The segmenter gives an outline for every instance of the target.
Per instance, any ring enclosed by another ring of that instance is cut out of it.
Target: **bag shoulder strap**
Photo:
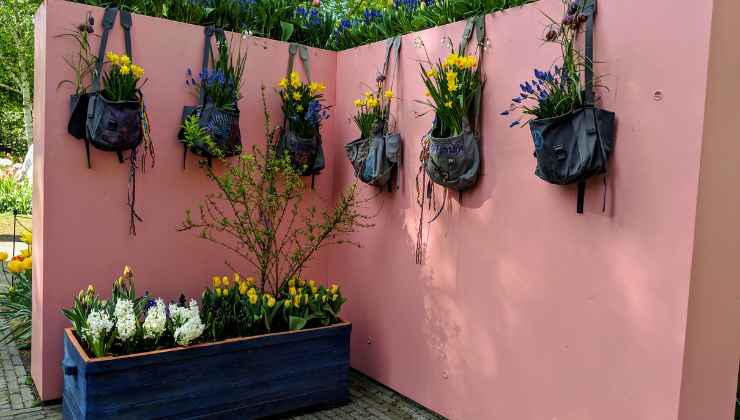
[[[118,10],[116,7],[109,7],[105,9],[102,23],[103,27],[103,32],[99,47],[95,74],[92,83],[93,92],[98,92],[100,89],[100,79],[105,58],[105,51],[107,47],[107,44],[110,31],[113,28]]]
[[[583,6],[580,14],[588,16],[585,43],[585,55],[586,59],[585,74],[585,89],[584,104],[589,107],[594,105],[595,99],[594,90],[593,86],[594,82],[593,68],[594,62],[594,22],[597,9],[596,0],[583,0]]]
[[[476,37],[476,42],[478,46],[478,71],[479,75],[483,74],[482,65],[483,67],[483,59],[484,45],[486,36],[485,15],[479,15],[468,19],[461,39],[459,53],[464,55],[475,31]],[[481,85],[476,91],[473,105],[474,107],[473,124],[475,124],[474,130],[480,133],[483,81],[481,81]]]
[[[387,40],[386,45],[385,62],[383,68],[382,74],[381,91],[385,91],[392,73],[393,77],[392,80],[396,79],[398,72],[400,60],[400,51],[402,43],[402,36],[397,36]],[[390,116],[386,120],[384,126],[384,132],[388,132],[390,121]],[[394,65],[392,72],[390,70],[392,65]]]
[[[103,33],[100,42],[96,64],[96,71],[93,79],[92,88],[93,92],[100,92],[100,78],[102,74],[102,68],[104,63],[108,40],[110,32],[113,28],[118,10],[116,7],[109,7],[104,10],[103,25]],[[126,55],[132,59],[132,46],[131,33],[132,21],[131,14],[126,11],[121,11],[120,16],[120,24],[124,31],[125,45]]]
[[[308,80],[310,83],[312,80],[312,76],[310,68],[308,47],[307,46],[295,43],[291,43],[289,47],[289,58],[287,74],[289,76],[293,72],[294,66],[295,57],[296,53],[298,53],[302,61],[305,73]]]
[[[203,73],[209,69],[209,64],[211,56],[211,38],[214,37],[220,41],[225,38],[224,30],[213,26],[208,26],[204,28],[204,32],[205,36],[203,54],[201,69]],[[204,105],[205,103],[205,93],[203,89],[200,89],[199,98],[199,104]]]

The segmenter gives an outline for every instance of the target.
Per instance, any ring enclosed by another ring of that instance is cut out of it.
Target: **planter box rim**
[[[292,331],[288,331],[244,337],[232,338],[214,342],[201,343],[183,347],[181,346],[164,349],[145,352],[134,353],[120,356],[107,356],[96,358],[90,358],[87,353],[81,345],[74,333],[74,329],[70,327],[65,328],[64,332],[83,360],[87,364],[133,358],[172,352],[185,351],[192,349],[203,348],[225,344],[255,340],[267,337],[293,335],[312,331],[316,331],[336,329],[351,326],[351,322],[344,321],[328,326]]]

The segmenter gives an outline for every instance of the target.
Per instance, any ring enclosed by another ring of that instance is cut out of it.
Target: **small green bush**
[[[0,213],[15,213],[25,215],[31,215],[32,199],[32,187],[27,180],[17,181],[11,176],[0,177]]]

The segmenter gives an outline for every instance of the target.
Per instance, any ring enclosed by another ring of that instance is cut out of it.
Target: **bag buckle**
[[[556,159],[559,160],[565,160],[567,156],[567,152],[565,150],[563,145],[562,144],[558,144],[553,146],[553,151]]]

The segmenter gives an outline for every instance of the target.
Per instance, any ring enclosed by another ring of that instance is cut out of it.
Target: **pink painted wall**
[[[484,57],[487,78],[482,143],[484,168],[480,183],[459,202],[456,197],[437,221],[426,228],[426,264],[414,264],[414,250],[419,217],[415,187],[420,141],[432,119],[414,117],[426,109],[413,101],[424,98],[417,61],[424,58],[424,50],[414,47],[415,34],[405,36],[397,89],[402,106],[395,111],[405,143],[405,159],[398,190],[375,201],[377,228],[354,236],[366,247],[362,250],[345,248],[330,254],[329,277],[340,279],[349,298],[345,315],[354,323],[352,357],[353,366],[428,407],[454,419],[581,420],[678,419],[690,292],[695,244],[695,224],[704,124],[712,10],[711,2],[693,2],[691,7],[676,7],[674,0],[599,2],[596,38],[598,68],[610,90],[601,92],[603,106],[618,112],[618,139],[609,180],[607,213],[601,213],[601,179],[590,182],[584,216],[575,214],[576,189],[545,184],[533,175],[532,141],[527,129],[508,129],[509,119],[498,116],[518,90],[518,82],[532,78],[532,67],[548,68],[558,53],[537,39],[546,20],[540,11],[559,17],[560,1],[546,0],[486,18],[491,48]],[[354,139],[359,133],[347,119],[353,112],[352,101],[371,83],[382,60],[382,43],[341,52],[338,59],[336,136],[339,143]],[[699,361],[717,351],[725,356],[712,373],[726,369],[713,390],[723,390],[708,405],[722,398],[721,416],[683,416],[693,420],[729,418],[731,378],[737,367],[737,349],[710,345]],[[446,35],[458,40],[464,25],[459,23],[419,33],[433,59],[447,54],[439,42]],[[737,304],[728,312],[738,294],[736,289],[722,300],[723,323],[717,329],[737,338]],[[353,181],[351,169],[341,154],[335,164],[335,191]],[[734,213],[724,211],[713,227],[725,226]],[[725,165],[738,166],[737,153],[724,153]],[[729,177],[721,187],[722,194],[738,190]],[[737,284],[737,267],[723,280]],[[724,146],[739,136],[726,133]],[[657,90],[663,91],[663,101],[652,99]],[[738,235],[725,255],[736,249]]]
[[[224,260],[238,261],[219,247],[195,237],[195,233],[179,233],[175,231],[187,208],[197,209],[197,204],[212,186],[197,166],[197,158],[190,156],[187,170],[183,170],[183,150],[176,137],[183,105],[194,104],[194,99],[185,83],[185,72],[190,66],[197,74],[202,59],[203,27],[134,15],[133,38],[133,59],[145,68],[149,81],[144,89],[148,111],[152,121],[152,136],[156,149],[156,167],[137,177],[137,208],[144,222],[137,225],[137,237],[128,236],[127,189],[127,166],[118,164],[116,154],[92,151],[93,170],[86,169],[83,143],[66,134],[70,88],[56,88],[59,81],[72,77],[72,71],[64,64],[63,57],[76,51],[72,40],[55,37],[83,21],[87,11],[92,9],[100,32],[103,9],[53,0],[41,6],[37,15],[37,46],[46,46],[37,49],[36,98],[36,134],[34,217],[34,273],[35,301],[32,370],[34,380],[44,400],[61,397],[62,328],[68,326],[59,309],[71,304],[73,296],[89,283],[95,283],[105,294],[125,263],[136,269],[138,289],[170,299],[178,297],[180,293],[198,297],[214,273],[228,273]],[[241,44],[248,52],[244,98],[240,104],[242,134],[247,147],[264,142],[260,84],[265,82],[272,116],[280,115],[279,100],[273,88],[287,70],[287,43],[251,38]],[[336,54],[311,49],[311,63],[314,79],[327,82],[329,103],[335,97],[333,82],[336,71]],[[318,176],[314,199],[331,198],[332,176]],[[327,274],[326,258],[318,258],[309,268],[307,275],[324,280]],[[107,48],[121,53],[124,49],[122,31],[117,23]],[[328,120],[325,135],[333,131],[333,120]],[[327,158],[333,161],[335,151],[328,147]],[[272,125],[282,124],[282,119],[276,117]]]

